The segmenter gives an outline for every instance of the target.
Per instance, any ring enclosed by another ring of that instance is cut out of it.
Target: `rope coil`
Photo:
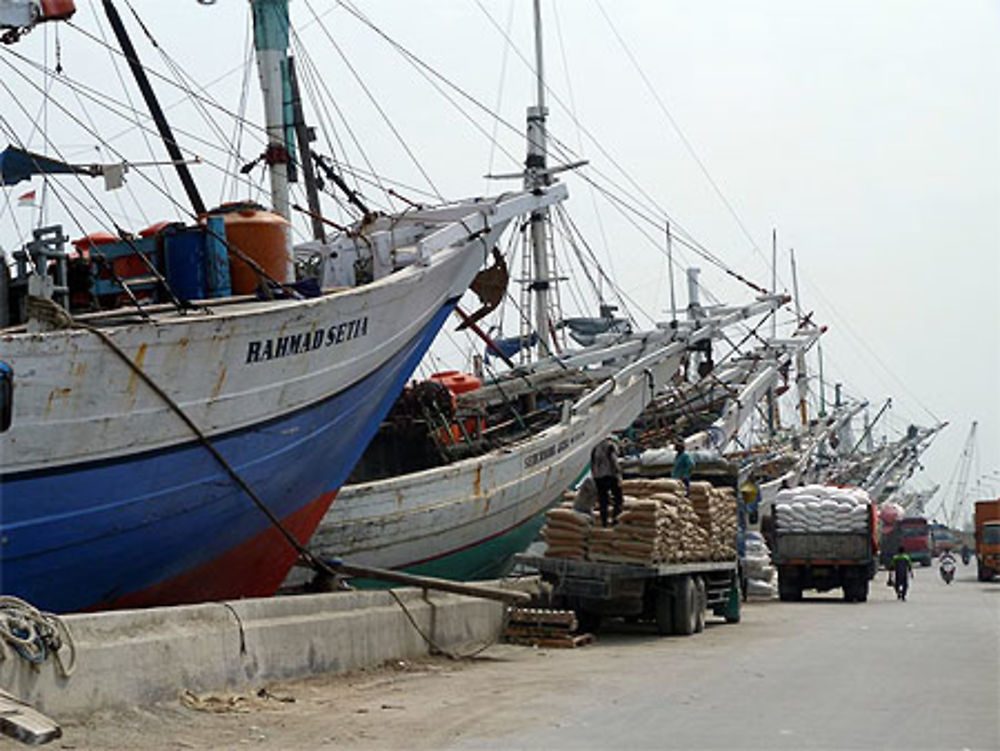
[[[13,596],[0,596],[0,660],[6,660],[9,648],[37,669],[51,655],[64,679],[69,678],[76,668],[76,648],[71,633],[63,620],[54,614],[41,611],[25,601]],[[68,654],[68,662],[63,656],[64,646]]]

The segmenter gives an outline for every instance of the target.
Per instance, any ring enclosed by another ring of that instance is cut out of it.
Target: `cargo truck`
[[[514,558],[519,564],[538,571],[543,579],[552,586],[552,606],[575,610],[581,632],[596,632],[605,618],[615,617],[652,622],[660,635],[690,635],[704,630],[706,610],[730,623],[740,622],[739,566],[735,557],[732,561],[649,565],[583,561],[521,554]]]
[[[778,570],[779,599],[783,601],[797,601],[802,599],[803,589],[814,589],[822,592],[842,587],[844,599],[849,602],[863,602],[867,600],[870,582],[877,570],[877,548],[875,532],[875,505],[868,503],[867,529],[863,531],[790,531],[780,523],[780,515],[789,511],[779,505],[775,506],[776,523],[775,546],[773,561]]]
[[[989,581],[1000,572],[1000,499],[976,502],[974,519],[975,523],[975,538],[978,581]]]
[[[733,555],[729,560],[688,561],[681,563],[640,563],[579,560],[524,554],[515,557],[516,562],[527,569],[536,570],[552,588],[552,606],[575,610],[580,630],[595,633],[606,618],[622,617],[629,621],[652,622],[660,635],[689,635],[703,630],[707,611],[731,624],[739,622],[742,594],[745,590],[745,579],[740,557],[746,524],[746,514],[738,503],[733,521],[738,532]],[[695,482],[706,482],[716,488],[731,488],[738,499],[738,467],[729,461],[699,455],[691,480]],[[670,467],[638,467],[637,463],[624,461],[626,479],[659,478],[669,474]]]

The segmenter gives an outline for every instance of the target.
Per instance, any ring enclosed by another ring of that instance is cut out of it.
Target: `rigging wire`
[[[234,119],[232,134],[229,141],[233,144],[231,157],[232,161],[227,160],[219,194],[219,202],[223,203],[226,199],[226,192],[230,182],[231,175],[241,167],[238,155],[242,153],[243,136],[245,131],[243,124],[246,115],[250,86],[250,73],[252,66],[253,47],[252,38],[252,23],[249,17],[245,25],[243,74],[240,89],[240,94],[237,110],[238,117]],[[230,200],[236,200],[238,183],[233,180],[230,195]]]
[[[498,113],[501,111],[508,58],[509,46],[503,45],[502,50],[500,73],[497,96],[493,111]],[[497,146],[497,132],[500,124],[497,119],[493,117],[491,132],[489,136],[490,146],[487,174],[492,174]],[[513,0],[509,0],[508,5],[507,30],[509,34],[512,27],[515,7]],[[487,193],[489,192],[487,178]]]
[[[553,2],[551,6],[555,23],[559,48],[566,80],[567,91],[573,120],[578,122],[576,101],[570,73],[558,10],[558,3]],[[592,207],[605,255],[608,259],[612,259],[611,251],[602,217],[597,204],[597,193],[591,185],[589,191]],[[582,159],[585,153],[581,129],[577,126],[576,130],[577,140],[577,150]],[[614,268],[612,263],[612,274],[614,274]]]
[[[426,171],[379,102],[342,49],[336,42],[324,24],[318,18],[310,0],[305,0],[306,6],[317,20],[322,31],[331,45],[337,53],[367,97],[414,165],[440,200],[444,201],[444,198],[429,175]]]
[[[654,87],[616,27],[613,21],[606,12],[600,0],[594,0],[595,4],[625,53],[642,80],[657,105],[672,127],[684,146],[717,196],[729,212],[752,248],[767,262],[766,258],[751,235],[737,212],[708,170],[703,161],[666,106],[656,87]]]
[[[385,187],[384,180],[375,169],[368,155],[340,107],[337,98],[332,95],[312,58],[305,50],[305,45],[301,44],[297,35],[293,34],[293,41],[297,57],[303,59],[304,64],[301,69],[305,90],[310,93],[314,107],[321,109],[325,119],[319,117],[320,127],[325,135],[327,143],[332,149],[334,142],[346,160],[347,151],[337,130],[333,128],[333,138],[329,133],[327,123],[332,127],[338,118],[355,148],[368,168],[368,174],[374,179],[368,183],[378,188],[384,197],[386,206],[392,207],[393,203],[389,189]],[[355,188],[360,194],[365,195],[359,184],[356,169],[348,172],[355,178]],[[330,159],[343,172],[345,167],[331,154]],[[337,115],[337,119],[331,117],[326,103],[331,104]],[[318,95],[321,90],[327,94],[324,98]]]
[[[113,70],[127,101],[128,107],[135,116],[135,126],[139,126],[139,111],[136,107],[129,88],[126,84],[121,72],[117,57],[113,53],[113,47],[107,42],[104,27],[99,18],[96,4],[91,4],[91,10],[103,44],[108,52],[108,56],[111,61]],[[149,138],[149,133],[140,126],[139,131],[151,160],[156,163],[157,159],[156,153]],[[167,186],[168,182],[159,164],[155,164],[155,169],[159,176],[162,185]],[[79,102],[79,92],[73,89]]]

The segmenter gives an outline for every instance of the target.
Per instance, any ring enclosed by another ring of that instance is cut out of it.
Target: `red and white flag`
[[[36,190],[32,190],[25,193],[18,197],[18,206],[33,206],[35,201],[36,195]]]

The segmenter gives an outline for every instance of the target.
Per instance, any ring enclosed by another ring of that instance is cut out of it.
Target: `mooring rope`
[[[76,648],[71,633],[63,620],[54,614],[42,611],[22,599],[12,596],[0,596],[0,661],[7,658],[8,648],[37,668],[51,655],[64,679],[69,678],[76,668]],[[63,647],[68,651],[68,664],[63,657]]]

